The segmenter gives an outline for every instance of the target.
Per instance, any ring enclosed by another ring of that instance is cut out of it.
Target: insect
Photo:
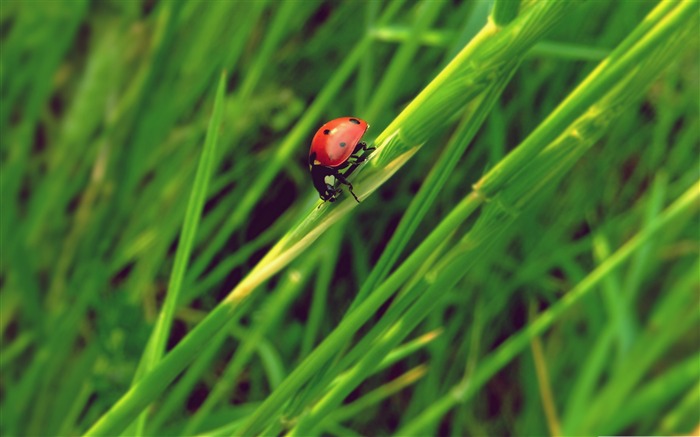
[[[309,154],[309,168],[314,186],[319,193],[320,197],[323,201],[334,202],[342,190],[336,183],[345,184],[354,198],[359,204],[359,200],[353,191],[353,186],[346,178],[377,148],[367,147],[366,143],[360,141],[369,126],[366,121],[352,117],[341,117],[325,123],[316,133],[312,141]]]

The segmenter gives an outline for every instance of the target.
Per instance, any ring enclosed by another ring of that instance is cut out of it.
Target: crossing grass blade
[[[217,154],[216,147],[224,110],[224,94],[226,79],[226,74],[222,72],[216,91],[213,110],[202,152],[185,213],[182,231],[178,240],[178,246],[165,300],[162,309],[145,350],[135,376],[135,382],[153,368],[163,356],[168,336],[173,324],[176,308],[181,299],[181,294],[184,277],[192,252],[209,184],[214,167],[214,160]],[[142,435],[146,417],[142,415],[136,431],[136,435]]]

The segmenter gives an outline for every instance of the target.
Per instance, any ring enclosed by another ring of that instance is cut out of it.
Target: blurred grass
[[[700,7],[695,2],[497,2],[491,19],[491,2],[263,2],[119,2],[3,0],[0,6],[0,149],[1,157],[0,431],[3,435],[144,434],[366,434],[544,435],[559,428],[563,434],[689,434],[700,425],[698,229],[700,133],[698,100]],[[373,160],[353,176],[362,205],[345,200],[319,208],[305,166],[309,140],[322,121],[350,114],[369,120],[368,140],[381,146]],[[209,186],[197,168],[206,144],[212,166]],[[213,114],[218,77],[227,70],[218,99],[222,120]],[[137,378],[140,359],[145,378]]]

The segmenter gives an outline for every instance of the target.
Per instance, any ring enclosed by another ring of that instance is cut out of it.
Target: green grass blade
[[[503,26],[509,23],[517,16],[520,5],[520,0],[496,0],[492,11],[491,18],[497,26]]]
[[[632,70],[658,46],[668,41],[671,35],[689,23],[698,12],[692,2],[683,2],[674,9],[667,11],[672,7],[671,2],[662,2],[636,30],[612,52],[608,58],[593,72],[560,104],[559,109],[552,113],[528,138],[517,150],[487,173],[477,185],[479,190],[484,190],[487,195],[508,182],[511,177],[549,143],[562,128],[573,121],[577,116],[590,107],[631,70]],[[639,35],[648,29],[643,36]]]
[[[542,313],[526,328],[509,339],[481,362],[473,377],[458,386],[448,395],[438,401],[422,414],[403,426],[396,434],[403,435],[415,435],[431,423],[438,419],[458,403],[469,399],[500,369],[521,352],[529,347],[530,339],[543,334],[547,328],[573,305],[587,294],[595,290],[595,286],[612,271],[617,268],[630,257],[651,238],[684,216],[696,212],[700,206],[700,182],[691,187],[656,219],[621,247],[574,288],[559,302]]]
[[[224,109],[223,103],[226,80],[226,74],[222,73],[217,86],[213,112],[211,117],[207,135],[188,203],[178,247],[165,301],[135,377],[136,383],[159,362],[165,351],[165,347],[178,303],[184,276],[191,254],[205,199],[208,184],[212,174],[218,136]],[[108,429],[115,429],[128,425],[128,423],[110,423],[109,417],[105,415],[105,421],[97,423]],[[141,419],[138,429],[143,433],[144,419]],[[103,431],[93,431],[99,435]]]
[[[144,353],[144,358],[136,376],[136,380],[151,369],[162,358],[170,329],[180,297],[183,281],[192,251],[206,196],[208,186],[213,170],[219,131],[223,117],[224,107],[223,103],[226,80],[226,74],[222,72],[216,91],[213,111],[204,145],[188,202],[174,263],[168,286],[168,290],[162,310],[153,331],[152,338],[149,342],[150,346]]]

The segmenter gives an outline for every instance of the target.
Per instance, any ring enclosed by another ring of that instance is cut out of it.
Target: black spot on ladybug
[[[361,123],[358,119],[352,118],[350,118],[349,121],[354,124],[358,124],[357,125],[361,124]]]
[[[345,142],[340,142],[340,144],[339,144],[341,148],[343,148],[347,145],[346,144]]]
[[[323,134],[327,135],[331,132],[330,131],[329,129],[325,129],[323,132]]]

